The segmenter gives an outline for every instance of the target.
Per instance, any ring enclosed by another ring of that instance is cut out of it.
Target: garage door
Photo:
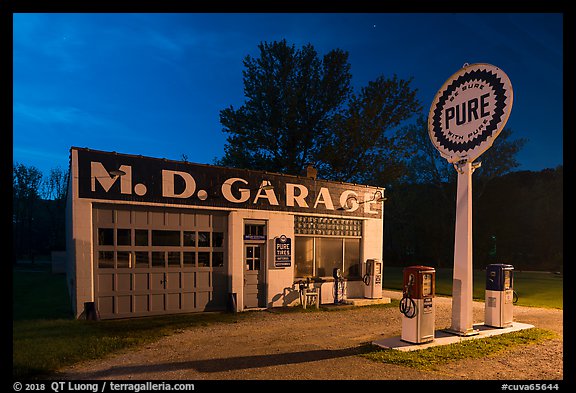
[[[224,213],[176,209],[155,209],[140,207],[112,205],[95,205],[93,209],[94,235],[94,286],[96,302],[101,318],[105,319],[225,309],[228,288],[227,271],[227,217]]]

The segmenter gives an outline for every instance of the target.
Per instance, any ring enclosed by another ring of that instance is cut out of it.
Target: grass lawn
[[[514,290],[518,293],[519,299],[516,305],[538,307],[563,309],[563,276],[545,272],[536,272],[514,271]],[[452,292],[452,269],[442,268],[436,268],[436,294],[442,296],[451,296]],[[390,267],[384,266],[383,288],[393,290],[402,290],[402,267]],[[484,301],[485,297],[485,284],[486,274],[484,270],[474,270],[473,275],[473,297],[475,300]]]
[[[456,343],[428,348],[417,351],[411,351],[405,352],[391,349],[381,350],[373,350],[361,355],[374,361],[400,365],[420,369],[436,369],[436,367],[449,362],[467,358],[479,358],[487,356],[494,356],[510,350],[513,345],[527,345],[539,343],[549,339],[553,339],[559,336],[555,333],[547,330],[536,328],[532,328],[515,332],[485,338],[463,341]]]

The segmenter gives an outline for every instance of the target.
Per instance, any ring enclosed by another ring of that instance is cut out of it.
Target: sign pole
[[[481,165],[472,162],[491,146],[509,118],[513,100],[513,91],[509,78],[501,69],[489,64],[480,63],[470,65],[466,64],[446,81],[433,100],[428,117],[428,130],[431,141],[445,159],[458,170],[454,250],[454,261],[452,299],[452,324],[448,331],[455,334],[463,336],[478,334],[473,328],[473,279],[472,248],[472,172]]]
[[[472,219],[472,172],[480,165],[464,161],[453,165],[458,172],[457,181],[457,189],[454,256],[453,284],[452,295],[452,324],[450,330],[459,335],[470,335],[477,334],[473,328],[473,294]]]

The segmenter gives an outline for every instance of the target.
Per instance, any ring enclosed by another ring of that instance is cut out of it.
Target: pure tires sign
[[[428,127],[430,139],[443,157],[452,163],[463,161],[472,162],[490,147],[503,128],[509,116],[513,100],[513,93],[510,81],[506,74],[499,68],[488,64],[473,64],[464,67],[449,78],[437,93],[431,106],[428,119]]]

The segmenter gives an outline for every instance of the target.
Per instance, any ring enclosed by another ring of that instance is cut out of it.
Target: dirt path
[[[401,315],[396,308],[357,307],[345,312],[293,313],[257,312],[252,316],[233,324],[216,324],[205,327],[195,327],[162,339],[145,347],[131,350],[100,360],[85,362],[63,370],[58,377],[64,379],[200,380],[239,379],[246,380],[351,379],[360,380],[375,379],[382,380],[447,379],[557,380],[563,378],[563,350],[562,339],[549,340],[541,344],[518,347],[505,355],[451,362],[425,372],[407,367],[377,363],[356,355],[361,352],[364,344],[381,338],[401,335]],[[514,320],[563,334],[562,310],[515,307]],[[436,302],[436,329],[448,327],[451,321],[451,298],[437,297]],[[474,303],[474,323],[483,321],[484,303]],[[384,297],[399,298],[399,293],[385,291]]]

